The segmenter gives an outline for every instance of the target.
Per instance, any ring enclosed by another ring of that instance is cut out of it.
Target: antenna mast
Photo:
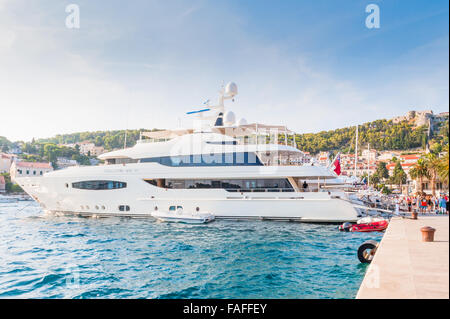
[[[355,161],[354,174],[356,178],[357,170],[358,154],[358,131],[359,125],[356,126],[356,130],[355,147]]]
[[[370,143],[368,143],[368,172],[367,170],[368,178],[368,186],[370,186]]]

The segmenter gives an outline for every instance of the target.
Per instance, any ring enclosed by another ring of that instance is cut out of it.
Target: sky
[[[249,122],[283,125],[299,133],[315,132],[350,126],[378,119],[402,115],[411,110],[432,110],[437,113],[449,110],[449,2],[442,0],[337,1],[333,0],[227,0],[132,0],[128,1],[60,0],[0,0],[0,135],[13,141],[49,137],[59,134],[96,130],[174,128],[187,122],[185,113],[200,108],[205,100],[216,101],[219,88],[231,80],[237,84],[239,92],[234,102],[228,102],[226,108]],[[380,28],[366,28],[366,7],[370,4],[378,4],[380,12]],[[66,7],[69,3],[78,5],[80,12],[80,28],[68,28]]]

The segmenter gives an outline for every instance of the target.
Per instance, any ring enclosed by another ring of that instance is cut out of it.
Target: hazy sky
[[[283,124],[300,133],[332,129],[403,114],[412,109],[431,109],[435,112],[447,111],[449,106],[449,5],[447,0],[420,1],[404,0],[375,1],[297,0],[259,1],[245,0],[192,0],[188,1],[174,0],[97,1],[91,0],[0,0],[0,135],[13,140],[24,140],[80,131],[134,128],[172,128],[177,126],[179,117],[184,124],[184,112],[196,109],[207,99],[215,100],[221,84],[232,80],[238,84],[239,96],[228,108],[248,121],[270,124]],[[380,6],[380,29],[369,29],[365,27],[366,7],[371,2]],[[66,28],[66,6],[72,2],[80,7],[80,29]]]

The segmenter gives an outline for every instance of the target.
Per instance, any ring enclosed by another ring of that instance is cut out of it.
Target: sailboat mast
[[[368,172],[367,170],[368,178],[368,187],[370,184],[370,143],[368,143]]]
[[[355,161],[354,172],[355,178],[357,174],[357,170],[358,154],[358,133],[359,125],[357,125],[356,128],[355,146]]]

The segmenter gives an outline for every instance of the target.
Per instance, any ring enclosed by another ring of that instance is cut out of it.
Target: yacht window
[[[106,163],[109,165],[114,164],[123,164],[134,163],[138,163],[139,160],[135,159],[127,158],[113,158],[111,159],[106,159]]]
[[[217,145],[237,145],[237,141],[207,141],[206,143],[208,144]]]
[[[240,179],[218,180],[201,179],[197,180],[193,179],[186,180],[182,179],[167,179],[165,188],[182,189],[204,189],[208,188],[215,189],[225,189],[228,191],[242,191],[240,192],[249,191],[259,192],[270,191],[282,191],[287,192],[294,191],[293,187],[287,179]]]
[[[146,180],[144,181],[154,186],[157,186],[157,181],[155,180]]]
[[[176,210],[176,206],[170,206],[169,209],[169,211],[175,211]]]
[[[254,152],[236,152],[234,153],[201,154],[192,155],[170,156],[147,158],[143,158],[139,161],[142,163],[149,162],[153,162],[168,166],[239,166],[261,166],[263,165]]]
[[[124,188],[128,187],[126,182],[113,181],[101,180],[94,180],[92,181],[85,181],[72,183],[72,187],[77,189],[94,190],[107,190]]]
[[[119,207],[119,211],[130,211],[130,207],[127,205],[120,205]]]

